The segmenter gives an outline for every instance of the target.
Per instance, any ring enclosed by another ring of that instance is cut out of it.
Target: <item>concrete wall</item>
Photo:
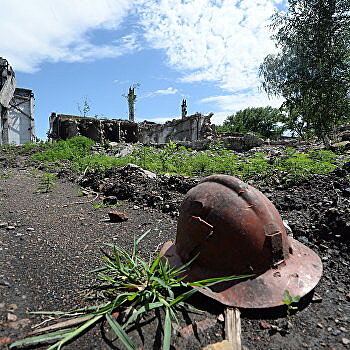
[[[20,144],[24,144],[26,142],[35,142],[34,115],[34,96],[31,90],[16,88],[14,95],[10,103],[10,107],[7,112],[8,143]]]
[[[50,117],[50,140],[65,140],[77,136],[84,136],[92,139],[100,143],[106,142],[106,140],[114,142],[124,142],[133,143],[138,141],[138,124],[128,120],[104,119],[98,119],[94,118],[59,114],[52,113]]]
[[[158,124],[151,122],[136,123],[128,120],[100,119],[76,116],[59,114],[52,113],[50,117],[50,139],[55,140],[66,139],[80,135],[88,137],[98,142],[102,143],[107,140],[114,142],[124,142],[131,143],[140,142],[144,144],[151,144],[160,145],[168,143],[171,140],[175,142],[182,141],[191,143],[211,137],[213,133],[210,122],[211,115],[205,116],[198,113],[194,115],[181,119],[170,121],[164,124]]]
[[[2,116],[5,111],[4,107],[0,104],[0,146],[3,145],[3,118]]]
[[[205,116],[198,113],[197,114],[181,119],[177,119],[169,121],[164,124],[159,124],[151,123],[146,121],[139,124],[140,130],[140,141],[144,144],[159,144],[159,145],[168,143],[170,140],[175,142],[180,141],[187,141],[191,143],[208,138],[208,137],[212,136],[213,132],[210,120],[212,114]]]
[[[9,144],[21,144],[35,141],[34,119],[34,96],[32,91],[27,89],[16,88],[16,84],[15,75],[7,60],[0,57],[0,145]]]

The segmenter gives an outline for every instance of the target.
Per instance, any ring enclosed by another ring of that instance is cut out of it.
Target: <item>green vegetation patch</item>
[[[33,155],[33,159],[35,160],[51,162],[57,162],[63,160],[68,160],[74,162],[79,162],[79,158],[80,159],[90,154],[91,147],[96,143],[90,139],[83,136],[79,136],[72,138],[65,141],[59,141],[52,143],[48,149],[42,152],[39,152]]]
[[[350,160],[350,155],[341,155],[325,150],[311,150],[304,153],[298,153],[294,148],[288,147],[283,154],[276,156],[259,152],[250,155],[240,154],[224,148],[220,143],[214,145],[207,150],[197,151],[180,146],[170,141],[164,148],[158,148],[147,146],[135,146],[132,153],[123,157],[108,156],[104,154],[91,154],[91,148],[95,142],[87,138],[79,136],[66,141],[61,141],[51,144],[50,148],[42,152],[34,154],[33,159],[45,162],[62,162],[69,161],[76,172],[87,172],[97,171],[102,173],[113,167],[121,167],[129,163],[133,163],[145,169],[158,173],[178,174],[188,176],[206,176],[214,174],[224,174],[236,176],[246,180],[256,176],[263,178],[274,176],[279,178],[288,179],[297,182],[308,177],[313,174],[326,174],[333,171],[337,167]]]

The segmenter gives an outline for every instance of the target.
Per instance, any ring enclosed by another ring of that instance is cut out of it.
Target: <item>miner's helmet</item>
[[[192,282],[210,278],[237,275],[253,275],[242,279],[221,282],[211,287],[211,291],[204,289],[200,291],[226,305],[247,308],[266,308],[282,305],[284,291],[288,290],[291,296],[304,296],[316,286],[322,275],[322,264],[318,255],[303,244],[287,235],[281,216],[269,199],[258,190],[234,177],[226,175],[214,175],[206,178],[188,192],[181,205],[177,228],[177,233],[175,245],[171,242],[164,243],[161,253],[168,259],[171,266],[178,267],[193,260],[186,271],[185,281]]]

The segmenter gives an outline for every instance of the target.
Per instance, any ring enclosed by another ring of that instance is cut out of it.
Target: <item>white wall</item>
[[[34,98],[31,91],[29,90],[16,89],[15,95],[11,101],[11,107],[8,111],[8,143],[20,144],[24,144],[26,142],[33,142],[35,138],[34,121],[33,109],[34,105]]]

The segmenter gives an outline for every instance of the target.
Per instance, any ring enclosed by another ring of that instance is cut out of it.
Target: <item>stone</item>
[[[342,142],[338,142],[331,145],[331,149],[334,150],[338,149],[339,148],[344,148],[345,150],[350,149],[350,141],[340,141]]]
[[[7,320],[11,322],[17,321],[17,317],[16,315],[12,313],[8,313],[7,316]]]
[[[21,320],[10,322],[9,322],[6,324],[5,325],[10,328],[17,329],[24,327],[26,327],[29,323],[30,325],[30,320],[28,319],[19,319]]]
[[[350,344],[350,340],[349,339],[344,337],[343,339],[342,337],[342,343],[345,345],[349,345]]]
[[[265,329],[269,329],[273,326],[272,325],[266,322],[262,321],[260,321],[259,324],[260,328]]]
[[[231,343],[227,340],[223,340],[223,341],[212,344],[209,345],[203,348],[203,350],[232,350],[233,348]]]
[[[5,338],[0,338],[0,345],[6,345],[6,344],[11,342],[11,338],[9,337],[3,337]]]
[[[213,319],[207,318],[203,320],[187,326],[180,329],[178,333],[179,335],[180,336],[186,339],[192,337],[190,336],[194,336],[194,329],[198,332],[203,332],[212,327],[216,324],[216,319]]]
[[[123,222],[128,220],[129,219],[127,215],[125,213],[116,211],[110,211],[108,214],[111,222]]]
[[[18,309],[18,306],[15,304],[9,304],[7,307],[7,311],[12,312]]]
[[[220,316],[217,317],[217,319],[219,322],[224,322],[225,320],[224,316],[222,313],[218,315]]]

